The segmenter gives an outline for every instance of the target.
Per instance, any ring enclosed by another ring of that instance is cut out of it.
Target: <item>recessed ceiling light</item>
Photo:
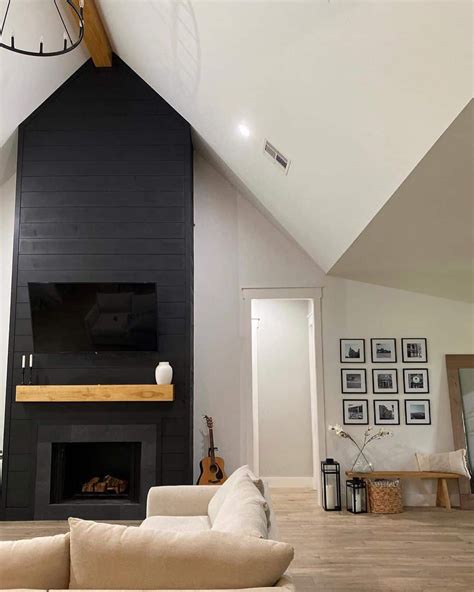
[[[240,133],[243,137],[249,137],[250,135],[250,130],[247,125],[243,124],[245,123],[240,123],[238,127],[238,129]]]

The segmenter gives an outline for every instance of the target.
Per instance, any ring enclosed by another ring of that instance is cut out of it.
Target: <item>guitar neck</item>
[[[215,450],[213,432],[213,428],[209,428],[209,437],[210,441],[209,454],[210,457],[212,462],[215,462]]]

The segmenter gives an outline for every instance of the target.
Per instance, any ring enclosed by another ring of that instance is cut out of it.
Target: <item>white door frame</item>
[[[313,483],[315,489],[320,490],[320,460],[326,457],[325,401],[324,396],[323,362],[322,353],[322,321],[321,308],[322,288],[243,288],[241,304],[241,337],[242,341],[241,360],[241,458],[250,465],[258,475],[259,465],[258,442],[258,410],[256,406],[259,402],[253,394],[253,385],[255,381],[252,370],[252,333],[255,322],[252,322],[252,300],[265,299],[308,300],[310,305],[309,325],[312,321],[315,364],[310,364],[316,371],[315,375],[310,379],[311,389],[312,436],[313,452]]]

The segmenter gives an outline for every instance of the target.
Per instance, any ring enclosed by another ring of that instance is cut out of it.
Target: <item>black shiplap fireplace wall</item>
[[[34,518],[38,430],[43,425],[155,425],[158,433],[155,484],[191,483],[192,479],[192,300],[193,271],[193,229],[192,148],[189,124],[116,56],[111,69],[95,69],[90,60],[20,126],[19,137],[11,319],[6,400],[2,514],[3,519],[22,520]],[[15,386],[21,383],[21,356],[33,351],[31,319],[27,282],[156,282],[158,295],[159,351],[155,353],[35,354],[34,384],[100,384],[153,383],[155,365],[161,360],[169,360],[174,368],[175,401],[171,403],[123,403],[27,404],[15,403]]]

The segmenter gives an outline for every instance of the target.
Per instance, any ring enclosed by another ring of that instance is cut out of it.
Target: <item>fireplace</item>
[[[40,426],[38,433],[34,519],[64,519],[71,516],[93,519],[142,519],[145,515],[146,496],[150,487],[157,485],[157,430],[155,425],[50,425]]]
[[[126,501],[138,503],[139,499],[139,486],[141,451],[141,442],[104,442],[80,443],[52,443],[50,500],[52,504],[73,502],[80,503],[87,503],[91,501],[107,503],[114,501]]]

